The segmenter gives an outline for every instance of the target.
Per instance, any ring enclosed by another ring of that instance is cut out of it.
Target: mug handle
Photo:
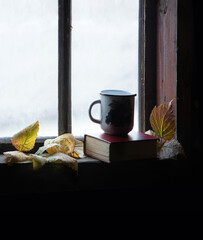
[[[101,120],[96,119],[92,116],[91,112],[92,108],[95,104],[101,104],[101,101],[99,100],[94,101],[90,106],[89,109],[89,116],[91,120],[92,121],[99,124],[101,123]]]

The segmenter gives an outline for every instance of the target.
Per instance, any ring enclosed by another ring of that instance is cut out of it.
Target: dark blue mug
[[[115,90],[103,90],[100,94],[100,100],[97,100],[92,103],[89,108],[89,116],[92,121],[99,124],[104,132],[108,134],[115,135],[126,135],[133,129],[134,123],[134,99],[136,95],[136,94],[128,92],[129,91]],[[100,104],[101,106],[101,119],[96,119],[93,117],[91,112],[92,108],[95,104]]]

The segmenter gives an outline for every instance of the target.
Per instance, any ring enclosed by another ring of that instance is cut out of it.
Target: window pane
[[[88,115],[88,109],[91,102],[100,98],[99,94],[102,89],[114,89],[127,90],[138,94],[138,24],[139,0],[74,0],[72,3],[72,22],[73,26],[72,37],[72,93],[73,105],[72,109],[73,113],[72,120],[74,134],[79,134],[87,132],[92,132],[100,130],[100,126],[90,121]],[[136,97],[135,108],[135,124],[134,129],[138,130],[138,97]],[[95,117],[99,118],[99,105],[96,105],[94,110],[95,112]]]
[[[57,109],[58,105],[57,99],[58,89],[57,85],[58,73],[58,0],[0,0],[0,91],[0,137],[10,136],[38,119],[41,123],[39,134],[40,136],[57,135],[58,131],[57,115],[58,113]]]

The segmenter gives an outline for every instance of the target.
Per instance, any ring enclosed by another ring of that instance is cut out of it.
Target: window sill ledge
[[[11,166],[6,163],[4,155],[0,155],[0,195],[26,193],[38,193],[55,192],[74,191],[112,189],[131,189],[139,187],[160,186],[164,185],[179,184],[185,183],[188,173],[188,164],[183,160],[174,160],[170,159],[166,160],[159,160],[155,159],[151,160],[141,160],[108,164],[95,159],[90,158],[78,159],[78,175],[71,169],[58,164],[45,164],[42,168],[35,171],[32,168],[32,163],[28,162],[24,163],[16,163]]]
[[[87,213],[92,212],[144,212],[148,213],[163,212],[199,212],[202,201],[201,192],[202,187],[200,179],[202,172],[200,166],[192,167],[186,160],[174,160],[170,159],[166,160],[148,160],[125,162],[112,164],[108,164],[94,159],[88,158],[78,160],[79,168],[77,177],[71,169],[58,164],[47,164],[37,171],[33,171],[31,163],[14,164],[11,166],[5,163],[5,157],[0,154],[0,207],[0,212],[74,212],[83,212]]]

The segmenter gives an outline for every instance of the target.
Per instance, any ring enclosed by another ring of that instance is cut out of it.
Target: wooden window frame
[[[72,23],[71,4],[72,0],[58,0],[58,134],[60,135],[66,132],[72,132],[72,125],[71,110],[72,106],[71,93],[71,37]],[[6,151],[13,148],[11,144],[10,138],[0,138],[0,152]],[[46,137],[39,137],[36,141],[37,145],[41,145]],[[142,2],[142,0],[139,1]]]
[[[149,118],[151,111],[156,104],[156,33],[157,29],[156,22],[156,18],[157,0],[140,0],[139,21],[139,81],[139,119],[140,117],[139,126],[139,130],[144,132],[150,128]]]
[[[58,50],[59,54],[58,73],[58,135],[62,134],[66,132],[72,132],[71,109],[71,32],[72,28],[71,19],[72,19],[71,14],[71,0],[58,0],[59,23],[58,26],[58,41],[59,45]]]
[[[154,106],[159,105],[174,98],[177,100],[177,63],[178,59],[177,44],[177,22],[178,0],[173,0],[169,1],[163,0],[140,0],[140,25],[139,64],[139,80],[140,85],[139,90],[141,94],[139,99],[140,107],[140,115],[141,119],[140,124],[140,130],[145,131],[151,128],[149,118],[150,118],[150,114]],[[177,120],[176,104],[174,103],[176,120]]]
[[[139,130],[144,132],[145,130],[150,129],[149,118],[152,108],[156,105],[157,99],[157,84],[156,47],[157,35],[156,37],[157,29],[157,0],[139,0],[140,9],[139,14],[139,63],[138,67],[139,91]],[[66,132],[71,132],[72,128],[71,115],[71,31],[72,27],[71,18],[71,0],[59,0],[59,76],[58,80],[59,88],[58,92],[59,98],[58,108],[59,114],[59,119],[58,124],[59,134]]]
[[[72,0],[58,0],[58,135],[62,134],[66,132],[72,132],[71,105],[71,33],[72,27],[71,4]],[[149,58],[145,56],[150,54],[150,44],[147,48],[148,41],[144,40],[147,35],[147,39],[153,36],[153,32],[149,33],[150,26],[146,28],[146,24],[148,24],[148,17],[144,20],[145,16],[145,12],[146,0],[140,0],[140,11],[139,44],[139,59],[143,59],[139,61],[139,78],[141,81],[139,84],[139,91],[141,92],[139,102],[140,102],[139,106],[140,122],[139,130],[143,132],[146,127],[143,123],[148,122],[144,120],[148,117],[146,117],[150,111],[152,105],[154,105],[154,101],[151,101],[151,107],[148,103],[147,105],[145,99],[150,93],[150,98],[154,99],[154,97],[149,90],[152,86],[152,83],[149,88],[147,88],[148,84],[148,72],[153,69],[153,65],[149,68],[148,60]],[[11,143],[11,138],[0,138],[0,153],[4,152],[2,151],[14,150],[14,149]],[[38,147],[42,145],[46,137],[39,137],[36,141],[36,145],[33,151]],[[149,8],[147,10],[154,6],[150,4]],[[153,53],[151,57],[154,57]]]
[[[175,98],[174,105],[174,111],[176,119],[176,137],[183,147],[188,159],[192,159],[193,163],[198,162],[200,154],[200,104],[200,88],[198,82],[200,78],[201,60],[199,47],[200,43],[199,31],[201,14],[200,11],[201,7],[199,1],[187,0],[140,0],[140,28],[139,65],[140,93],[140,106],[139,110],[141,119],[140,124],[140,130],[144,131],[150,129],[149,117],[153,107]]]
[[[182,14],[177,6],[183,6],[184,2],[180,0],[173,0],[169,1],[163,0],[140,0],[139,27],[139,112],[139,130],[144,132],[150,128],[149,116],[154,106],[159,104],[166,100],[170,100],[170,98],[176,97],[177,105],[177,111],[180,112],[185,104],[184,100],[177,97],[183,92],[182,87],[184,85],[183,80],[179,76],[183,75],[183,71],[184,67],[181,60],[181,45],[185,37],[178,33],[174,36],[174,41],[178,41],[173,45],[162,44],[171,35],[163,34],[163,30],[169,27],[169,33],[172,29],[175,33],[179,27],[179,33],[183,24]],[[71,132],[72,128],[71,115],[71,31],[72,27],[71,18],[71,0],[58,0],[58,10],[59,14],[58,19],[58,38],[59,43],[58,52],[59,52],[58,59],[58,134],[61,134],[65,132]],[[0,140],[0,152],[13,148],[8,137]],[[180,139],[184,141],[183,136],[184,127],[180,123],[184,115],[179,114],[179,118],[177,115],[177,130],[180,134]],[[171,66],[169,60],[174,60],[175,57],[177,67],[173,69],[173,78],[168,78],[169,72],[168,71]],[[36,143],[40,145],[44,142],[44,138],[39,138]],[[168,68],[161,72],[160,73],[161,68],[164,64]],[[171,92],[167,91],[171,85],[175,86]],[[173,17],[174,23],[167,25],[169,21],[170,24],[171,17]],[[180,51],[176,52],[174,48],[180,46]],[[160,52],[161,47],[167,55]],[[188,124],[190,124],[190,119],[188,118]],[[174,53],[170,56],[170,51]],[[187,0],[188,5],[191,1]]]
[[[71,28],[72,30],[71,21],[71,0],[58,0],[58,135],[62,134],[66,132],[71,132],[72,128],[71,117]],[[0,139],[0,154],[4,152],[4,151],[8,151],[15,150],[11,143],[11,137],[4,137]],[[35,147],[32,151],[34,152],[38,147],[43,145],[45,139],[53,137],[39,137],[36,141]],[[52,136],[55,137],[57,136]]]

